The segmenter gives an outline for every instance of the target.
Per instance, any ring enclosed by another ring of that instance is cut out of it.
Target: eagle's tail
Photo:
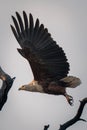
[[[72,76],[68,76],[64,78],[59,81],[62,81],[66,83],[66,87],[74,88],[80,85],[81,84],[81,80],[79,78]]]

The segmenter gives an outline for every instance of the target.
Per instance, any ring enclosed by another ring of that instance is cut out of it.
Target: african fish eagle
[[[16,14],[16,19],[13,15],[12,17],[12,21],[13,19],[14,26],[11,25],[11,28],[13,33],[21,48],[16,50],[25,58],[27,59],[30,65],[34,76],[34,80],[30,83],[26,85],[24,85],[18,90],[24,90],[28,91],[45,93],[49,94],[58,95],[64,95],[66,98],[69,104],[72,105],[73,103],[73,97],[67,94],[66,89],[67,87],[71,88],[75,88],[76,86],[80,85],[81,82],[79,78],[72,76],[67,76],[70,67],[63,49],[56,43],[51,36],[50,32],[49,34],[47,27],[46,29],[43,24],[40,24],[38,17],[34,23],[33,17],[31,13],[29,15],[29,19],[25,11],[23,11],[23,20],[21,17],[19,13],[17,11]]]

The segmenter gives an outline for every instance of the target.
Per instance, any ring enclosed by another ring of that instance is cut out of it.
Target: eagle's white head
[[[34,80],[32,82],[26,85],[21,86],[19,89],[20,90],[22,90],[34,92],[39,92],[44,93],[43,87],[37,83],[39,82]]]

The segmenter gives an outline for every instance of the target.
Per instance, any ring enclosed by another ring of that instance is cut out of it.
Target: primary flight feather
[[[21,47],[18,51],[23,57],[27,59],[31,67],[34,77],[34,79],[30,84],[24,85],[18,90],[25,90],[29,91],[46,93],[50,94],[59,95],[64,95],[69,103],[72,106],[73,98],[66,93],[66,87],[70,87],[73,88],[77,86],[81,83],[80,79],[73,76],[67,76],[67,75],[69,71],[69,64],[66,56],[63,49],[55,42],[51,36],[50,32],[49,34],[47,27],[46,29],[43,24],[40,24],[39,19],[35,19],[37,20],[34,22],[32,14],[29,14],[29,19],[27,15],[24,10],[23,13],[23,20],[18,12],[16,12],[16,19],[13,15],[12,17],[14,24],[14,26],[11,25],[11,27],[12,31],[20,46]]]

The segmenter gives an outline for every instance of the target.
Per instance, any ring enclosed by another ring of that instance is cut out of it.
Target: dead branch
[[[76,115],[74,115],[76,116],[62,125],[60,125],[60,129],[58,130],[65,130],[69,127],[74,124],[78,121],[87,121],[85,120],[80,118],[82,114],[84,107],[87,102],[87,98],[84,98],[81,102],[80,100],[80,105]]]
[[[65,123],[61,125],[60,126],[59,130],[66,130],[66,129],[74,124],[79,121],[85,121],[86,123],[86,120],[81,118],[82,113],[85,105],[87,102],[87,97],[85,98],[81,101],[80,100],[80,105],[76,115],[75,116],[75,117]],[[44,126],[45,129],[43,130],[48,130],[49,126],[48,124],[48,127]]]
[[[15,78],[16,77],[12,78],[11,79],[10,75],[6,74],[2,69],[0,66],[0,78],[3,82],[1,87],[0,90],[0,110],[2,110],[2,108],[7,100],[7,96],[9,91],[12,86],[13,82]]]
[[[44,126],[44,130],[48,130],[48,129],[50,125],[49,124]]]

